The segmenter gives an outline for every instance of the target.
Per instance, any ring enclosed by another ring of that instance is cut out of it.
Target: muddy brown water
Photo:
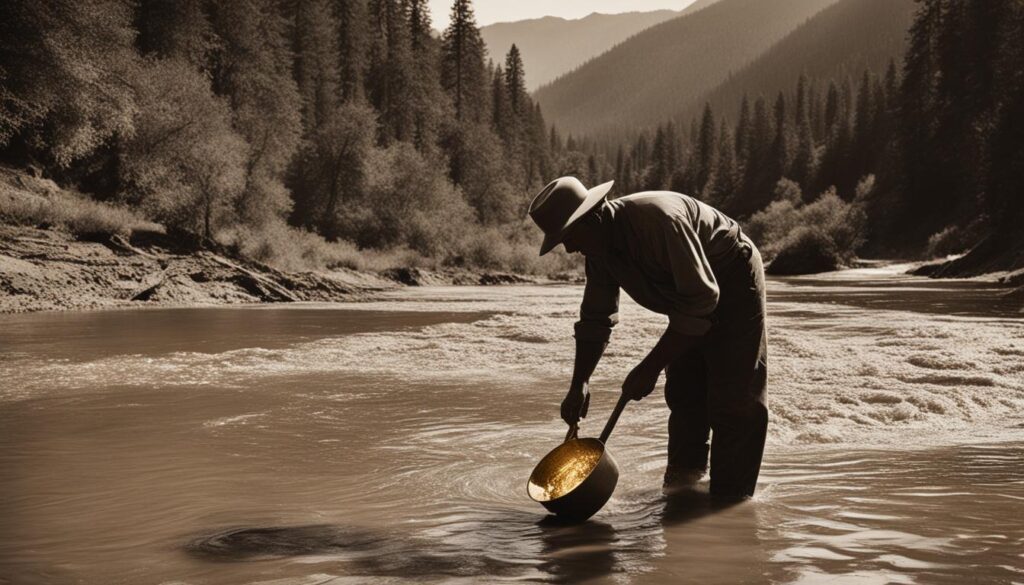
[[[511,581],[566,583],[1024,583],[1024,373],[1024,324],[1001,310],[985,317],[974,299],[963,317],[914,310],[915,283],[893,278],[891,312],[848,301],[851,282],[771,282],[772,433],[756,499],[734,507],[713,510],[702,491],[668,497],[661,492],[667,410],[657,395],[627,408],[612,440],[623,477],[607,507],[584,526],[555,523],[525,493],[531,467],[565,434],[556,414],[571,362],[571,324],[581,289],[569,286],[426,289],[399,292],[376,304],[126,311],[0,316],[0,583],[332,584],[421,582],[492,583]],[[582,435],[596,435],[616,398],[615,384],[654,339],[664,322],[626,302],[615,339],[594,381],[595,395]],[[957,303],[959,284],[944,302]]]

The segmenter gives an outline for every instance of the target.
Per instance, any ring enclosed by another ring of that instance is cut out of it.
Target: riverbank
[[[299,270],[294,268],[286,270],[254,260],[236,249],[180,231],[170,231],[124,208],[84,198],[47,180],[0,166],[0,313],[133,307],[179,307],[308,301],[323,302],[349,302],[373,298],[377,293],[403,286],[504,284],[538,282],[538,278],[504,272],[453,268],[430,269],[387,262],[331,262],[326,259],[301,264],[322,269]],[[349,255],[362,253],[353,248]]]
[[[59,230],[0,224],[0,313],[135,307],[174,307],[311,301],[318,302],[348,302],[372,299],[380,292],[406,286],[538,283],[538,279],[509,273],[450,269],[437,271],[412,267],[392,268],[380,272],[358,271],[339,267],[328,271],[286,272],[238,256],[225,249],[201,249],[165,234],[155,232],[134,234],[130,239],[117,235],[102,235],[90,241]]]
[[[191,250],[163,234],[151,233],[128,239],[116,235],[85,241],[62,231],[0,224],[0,313],[10,313],[49,310],[73,310],[135,306],[194,306],[270,302],[359,300],[377,291],[395,287],[395,283],[382,277],[343,269],[325,273],[287,273],[215,250]]]

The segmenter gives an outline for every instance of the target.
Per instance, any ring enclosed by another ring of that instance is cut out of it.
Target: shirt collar
[[[621,230],[616,221],[618,211],[620,206],[614,201],[603,201],[601,211],[602,215],[601,228],[603,232],[603,240],[606,246],[605,251],[611,254],[621,252],[624,248],[621,239]]]

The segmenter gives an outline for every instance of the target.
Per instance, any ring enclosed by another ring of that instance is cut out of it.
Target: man
[[[546,234],[540,252],[542,256],[561,243],[569,253],[582,253],[586,260],[586,280],[579,320],[575,325],[576,352],[572,381],[561,408],[562,417],[570,426],[586,415],[589,400],[588,381],[600,359],[617,319],[620,287],[645,308],[668,316],[668,327],[650,352],[626,377],[621,391],[636,401],[651,393],[662,370],[666,371],[665,398],[670,409],[668,458],[664,484],[670,488],[695,484],[707,470],[710,433],[711,493],[715,499],[738,500],[753,495],[767,430],[765,301],[763,268],[759,252],[734,221],[717,210],[686,195],[665,191],[641,192],[606,201],[612,182],[587,190],[575,177],[562,177],[547,185],[531,204],[529,215]]]

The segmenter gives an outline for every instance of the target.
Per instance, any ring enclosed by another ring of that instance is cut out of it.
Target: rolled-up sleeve
[[[593,258],[588,258],[585,265],[586,283],[580,310],[580,319],[574,324],[575,338],[581,340],[606,342],[610,339],[611,329],[618,323],[619,283],[612,277],[603,261]]]
[[[691,225],[679,217],[668,217],[664,225],[664,249],[675,290],[674,301],[669,311],[669,328],[685,335],[704,335],[712,325],[711,315],[717,306],[720,292],[718,284],[705,254],[698,235]]]

